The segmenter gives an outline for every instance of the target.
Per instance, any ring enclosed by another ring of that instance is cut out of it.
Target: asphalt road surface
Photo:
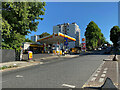
[[[50,59],[49,62],[45,64],[35,66],[25,69],[20,70],[18,71],[14,71],[6,73],[3,73],[2,78],[2,87],[5,88],[68,88],[69,86],[79,88],[81,88],[93,73],[99,66],[102,63],[103,59],[108,58],[108,55],[84,55],[86,56],[81,56],[76,58],[68,59],[54,59],[51,63]]]

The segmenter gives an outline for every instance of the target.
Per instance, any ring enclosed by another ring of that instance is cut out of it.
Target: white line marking
[[[103,71],[104,75],[107,71]]]
[[[83,89],[85,85],[89,85],[88,84],[91,80],[96,72],[98,71],[99,67],[104,65],[105,61],[103,61],[97,69],[96,71],[95,69],[95,71],[85,83],[82,87]]]
[[[100,71],[97,71],[98,74]]]
[[[97,74],[93,75],[97,77],[99,75]]]
[[[109,61],[113,59],[104,59],[105,61]]]
[[[108,68],[103,69],[106,70],[108,70]]]
[[[62,84],[62,86],[70,87],[71,88],[75,88],[75,86],[66,84]]]
[[[100,71],[101,71],[101,68],[97,69]]]
[[[118,55],[116,55],[116,59],[118,60]]]
[[[105,77],[105,74],[102,74],[101,77]]]
[[[103,61],[102,66],[104,65],[105,61]]]
[[[100,78],[99,81],[99,82],[103,82],[104,80],[104,78]]]
[[[93,81],[97,80],[96,79],[96,77],[94,77],[90,80]]]
[[[18,75],[16,75],[16,78],[22,78],[24,76]]]
[[[42,62],[40,62],[40,64],[45,64]]]

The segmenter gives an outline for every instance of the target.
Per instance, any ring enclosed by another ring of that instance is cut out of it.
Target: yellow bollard
[[[54,55],[55,54],[55,50],[53,50]]]
[[[56,51],[57,55],[59,52],[60,51]]]
[[[62,50],[60,50],[60,55],[62,55]]]
[[[32,51],[28,51],[28,60],[32,60],[33,56],[33,55]]]

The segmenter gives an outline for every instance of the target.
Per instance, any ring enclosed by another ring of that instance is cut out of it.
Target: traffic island
[[[117,87],[118,88],[118,62],[117,61],[113,61],[109,59],[104,59],[103,63],[98,67],[98,68],[92,75],[88,80],[83,86],[82,88],[102,88],[103,86],[103,89],[105,85],[106,86],[108,86],[107,88],[109,89],[107,90],[111,89],[111,86],[110,88],[109,85],[104,84],[107,83],[109,82],[107,81],[111,81],[113,82],[110,82],[114,84],[112,85],[116,87],[115,89],[116,90]],[[109,77],[109,80],[108,79]]]

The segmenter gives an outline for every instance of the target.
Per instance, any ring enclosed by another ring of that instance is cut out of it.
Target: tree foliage
[[[38,36],[41,38],[46,37],[44,36],[49,36],[50,34],[46,32],[45,32],[40,35]]]
[[[26,37],[25,42],[34,42],[28,38],[27,39]]]
[[[30,31],[37,31],[37,27],[39,23],[37,20],[42,20],[44,19],[39,16],[46,14],[45,13],[45,2],[2,2],[2,43],[3,49],[5,48],[12,49],[10,48],[15,49],[16,49],[20,47],[22,42],[26,41],[25,40],[25,35],[29,34],[30,33],[32,32]]]
[[[120,36],[119,37],[120,28],[117,26],[113,26],[110,31],[110,39],[113,43],[113,44],[116,48],[118,46],[117,41],[118,43],[118,39]]]
[[[86,40],[86,47],[89,49],[93,49],[98,47],[102,45],[105,41],[104,35],[101,33],[101,30],[94,21],[91,21],[87,26],[85,34]]]

